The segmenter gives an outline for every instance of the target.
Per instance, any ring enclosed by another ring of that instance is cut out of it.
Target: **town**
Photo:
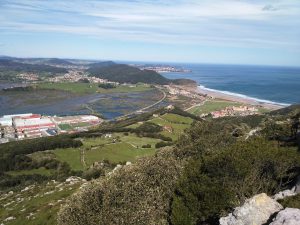
[[[154,71],[158,73],[165,73],[169,72],[180,73],[188,73],[192,71],[190,70],[181,68],[173,67],[175,66],[163,65],[142,65],[132,64],[132,66],[136,67],[142,70],[150,70]]]
[[[53,136],[60,134],[67,133],[72,133],[84,131],[93,126],[99,125],[103,120],[95,116],[91,115],[86,115],[66,116],[62,117],[52,116],[43,116],[39,114],[26,113],[28,114],[23,114],[5,115],[0,118],[0,144],[5,143],[11,141],[36,138],[40,137]]]
[[[210,113],[212,117],[213,118],[217,118],[229,116],[245,116],[257,114],[258,110],[256,107],[252,106],[230,106],[218,111],[214,111]]]

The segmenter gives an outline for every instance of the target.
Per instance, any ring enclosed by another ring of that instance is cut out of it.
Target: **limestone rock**
[[[300,209],[292,208],[287,208],[279,212],[273,221],[270,225],[300,225]]]
[[[273,199],[269,197],[264,193],[256,195],[255,196],[245,201],[245,203],[240,207],[235,208],[234,212],[229,214],[227,217],[224,217],[220,218],[220,225],[260,225],[266,223],[272,214],[279,211],[283,208],[280,204]]]
[[[297,194],[296,191],[296,186],[290,190],[289,189],[287,190],[282,191],[274,195],[273,198],[276,200],[284,199],[284,198],[296,195]]]

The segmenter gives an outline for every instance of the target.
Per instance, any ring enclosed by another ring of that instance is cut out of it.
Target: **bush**
[[[108,179],[100,179],[94,182],[71,197],[61,209],[58,218],[58,224],[63,225],[86,224],[84,225],[131,224],[168,224],[168,215],[170,208],[170,199],[174,190],[174,186],[181,170],[182,165],[176,161],[172,152],[165,150],[152,157],[141,159],[137,162],[129,167],[126,166],[112,174]]]
[[[99,178],[99,177],[104,175],[105,174],[103,170],[101,169],[96,168],[93,168],[89,169],[85,171],[84,171],[82,175],[84,179],[89,180],[87,181],[94,179]]]
[[[278,147],[277,143],[270,142],[260,138],[256,138],[248,141],[240,141],[225,149],[215,153],[204,155],[188,164],[185,172],[179,182],[174,197],[175,201],[172,205],[172,223],[175,225],[182,223],[178,218],[189,218],[189,224],[198,224],[208,220],[215,220],[226,213],[231,208],[238,205],[248,198],[258,193],[264,192],[271,195],[286,187],[297,176],[297,172],[292,172],[294,168],[300,165],[300,156],[295,149],[282,148]]]
[[[151,148],[151,144],[145,144],[147,145],[142,145],[142,148]]]
[[[115,85],[111,83],[102,83],[97,86],[100,88],[107,89],[111,89],[116,88],[116,85]]]
[[[159,142],[155,144],[155,148],[159,148],[173,145],[173,143],[171,142],[167,142],[161,141],[163,142]]]
[[[162,131],[163,130],[162,127],[154,123],[150,122],[147,122],[143,123],[143,124],[136,128],[136,132],[139,133],[157,133]]]
[[[82,145],[81,141],[70,138],[71,137],[60,135],[62,136],[48,137],[40,138],[20,141],[16,142],[12,142],[1,144],[0,149],[0,171],[6,171],[10,170],[26,168],[25,163],[26,163],[32,160],[27,157],[27,159],[25,155],[30,154],[34,152],[41,151],[50,150],[58,148],[67,148],[72,147],[76,148]]]

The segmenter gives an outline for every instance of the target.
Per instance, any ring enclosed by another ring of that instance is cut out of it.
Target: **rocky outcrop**
[[[269,197],[264,193],[256,195],[255,196],[249,199],[240,207],[235,208],[234,212],[229,214],[227,217],[224,217],[220,218],[220,225],[259,225],[263,224],[267,222],[271,215],[279,211],[283,208],[280,204],[273,199]]]
[[[293,188],[289,190],[290,189],[282,191],[274,195],[273,198],[276,200],[284,199],[284,198],[293,196],[297,195],[296,190],[296,186],[294,187]]]
[[[300,225],[300,209],[292,208],[287,208],[279,212],[273,221],[273,222],[270,223],[270,225]]]

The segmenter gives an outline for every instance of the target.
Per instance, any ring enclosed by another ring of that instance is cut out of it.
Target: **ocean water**
[[[183,78],[188,78],[196,81],[200,87],[212,90],[247,98],[252,98],[257,100],[260,102],[270,102],[278,104],[287,105],[298,103],[300,103],[300,67],[286,67],[264,66],[225,65],[198,64],[175,64],[173,65],[189,69],[193,72],[185,73],[163,73],[162,75],[170,79]]]

